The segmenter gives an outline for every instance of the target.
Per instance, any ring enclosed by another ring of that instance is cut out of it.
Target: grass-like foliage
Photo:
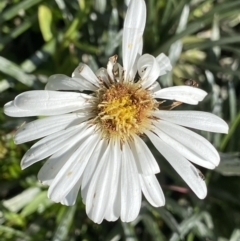
[[[155,149],[150,146],[161,168],[161,173],[157,175],[166,197],[166,206],[161,208],[153,208],[144,200],[138,219],[131,223],[123,223],[119,221],[111,223],[105,221],[99,226],[87,218],[84,205],[79,197],[76,206],[68,207],[53,203],[47,197],[47,187],[41,185],[37,179],[37,172],[42,165],[41,161],[21,172],[19,164],[22,156],[32,143],[16,146],[13,141],[13,134],[23,122],[33,120],[33,118],[11,118],[4,115],[2,106],[20,93],[29,90],[44,89],[48,76],[58,73],[70,75],[80,61],[86,63],[95,71],[100,67],[105,67],[110,56],[117,53],[121,63],[121,44],[123,21],[126,11],[126,0],[78,0],[73,1],[61,0],[0,0],[0,7],[0,171],[0,241],[15,240],[22,241],[41,240],[66,241],[89,240],[138,240],[175,241],[179,240],[194,241],[240,241],[240,160],[239,156],[240,138],[240,71],[239,67],[240,53],[240,1],[232,0],[146,0],[147,8],[147,21],[144,37],[144,52],[156,55],[163,52],[170,57],[174,71],[158,80],[163,87],[184,84],[181,77],[196,79],[200,87],[210,94],[197,106],[181,105],[178,109],[194,109],[214,113],[229,123],[229,135],[200,133],[215,145],[221,156],[221,165],[215,170],[208,171],[202,169],[208,188],[208,194],[205,200],[199,200]]]

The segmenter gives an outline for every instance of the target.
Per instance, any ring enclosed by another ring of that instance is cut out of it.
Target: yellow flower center
[[[105,137],[117,137],[123,140],[127,138],[131,137],[132,134],[141,134],[146,129],[147,129],[150,123],[151,111],[155,107],[156,103],[147,90],[143,89],[137,84],[129,84],[118,83],[112,84],[109,88],[103,89],[99,94],[99,103],[97,109],[98,115],[97,122]]]

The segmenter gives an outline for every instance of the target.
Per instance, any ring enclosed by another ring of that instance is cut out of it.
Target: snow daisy
[[[214,132],[227,133],[228,127],[224,121],[213,114],[196,111],[172,111],[174,107],[182,103],[195,105],[205,97],[207,93],[200,89],[190,86],[178,86],[161,89],[157,81],[158,77],[165,74],[172,69],[169,59],[163,53],[156,57],[148,54],[142,55],[142,39],[146,18],[146,8],[144,0],[131,0],[125,19],[122,44],[123,58],[123,67],[117,61],[117,56],[111,56],[106,68],[101,68],[95,73],[85,64],[81,63],[73,72],[72,78],[59,74],[50,77],[45,90],[24,92],[8,103],[4,107],[5,114],[14,117],[39,116],[46,116],[21,126],[14,136],[15,143],[19,144],[37,139],[42,138],[31,147],[22,158],[21,165],[23,169],[41,160],[48,158],[40,170],[38,176],[39,180],[44,184],[49,185],[48,196],[52,201],[73,206],[80,190],[83,201],[86,205],[86,212],[90,219],[99,224],[105,219],[112,222],[120,217],[123,222],[129,222],[135,219],[139,212],[143,193],[148,202],[155,207],[163,206],[165,202],[164,195],[155,175],[160,172],[158,164],[142,138],[147,137],[200,199],[204,198],[207,193],[206,185],[198,171],[192,163],[211,169],[215,168],[219,163],[220,159],[217,151],[207,140],[185,127]],[[172,103],[167,106],[165,100]]]

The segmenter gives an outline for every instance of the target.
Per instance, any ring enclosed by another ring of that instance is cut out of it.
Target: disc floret
[[[98,116],[97,121],[105,137],[109,138],[116,137],[120,138],[121,140],[125,140],[129,138],[133,134],[141,134],[150,126],[151,110],[153,110],[156,104],[155,100],[151,96],[150,92],[144,89],[137,83],[115,83],[99,92],[99,103],[97,107]]]

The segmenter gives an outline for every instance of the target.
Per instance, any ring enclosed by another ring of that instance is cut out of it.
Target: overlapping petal
[[[17,96],[14,101],[14,104],[17,108],[25,110],[30,112],[34,109],[33,113],[38,113],[38,115],[55,115],[64,114],[91,106],[91,103],[89,103],[89,99],[93,99],[94,97],[80,93],[68,92],[48,91],[31,91],[25,92]]]
[[[158,128],[154,128],[152,131],[156,132],[161,138],[164,141],[171,146],[183,156],[192,162],[204,167],[211,169],[214,169],[218,165],[220,161],[220,157],[218,153],[211,143],[204,138],[197,134],[187,129],[177,125],[161,120],[159,121],[154,121],[154,125]]]
[[[81,123],[91,117],[91,113],[72,113],[70,114],[58,115],[44,118],[33,121],[29,123],[25,124],[19,128],[15,134],[14,138],[15,144],[19,144],[37,139],[44,137],[70,127]]]
[[[51,184],[48,191],[48,196],[56,202],[60,202],[71,190],[81,177],[88,162],[88,161],[100,139],[99,135],[96,134],[92,135],[92,128],[87,129],[83,132],[81,136],[83,140],[81,144],[77,149],[67,161],[58,173]]]
[[[79,90],[77,91],[89,90],[93,91],[97,90],[97,87],[90,82],[86,80],[86,79],[79,75],[79,76],[75,78],[71,78],[65,75],[61,74],[57,74],[49,77],[48,81],[45,87],[46,90]]]
[[[101,86],[99,85],[100,83],[98,79],[94,73],[90,68],[89,66],[83,63],[80,63],[78,67],[76,68],[72,74],[72,76],[75,80],[75,78],[79,78],[80,80],[84,80],[84,82],[88,82],[97,87]]]
[[[194,87],[186,86],[173,86],[175,87],[170,87],[162,89],[154,93],[154,97],[157,98],[169,100],[174,100],[189,104],[195,105],[197,104],[204,99],[207,94],[206,92],[200,89]]]
[[[167,144],[158,136],[147,130],[146,134],[157,149],[166,159],[176,171],[189,186],[197,196],[201,199],[205,198],[207,194],[207,190],[206,185],[204,181],[199,174],[196,168],[185,158],[172,147]]]
[[[156,111],[154,115],[159,118],[172,123],[196,129],[213,132],[226,133],[228,132],[228,126],[226,122],[222,119],[215,115],[210,113],[199,111],[172,111],[158,110],[160,111]]]
[[[128,222],[132,221],[136,218],[139,213],[141,204],[141,190],[139,178],[136,165],[135,166],[135,161],[131,151],[130,148],[127,143],[125,143],[122,148],[121,173],[121,189],[120,187],[121,193],[121,220],[124,222]]]
[[[141,78],[142,83],[142,87],[145,88],[145,89],[153,84],[159,76],[160,72],[160,67],[157,61],[153,56],[148,54],[143,54],[139,59],[137,64],[138,70],[138,72]]]
[[[170,60],[165,54],[162,53],[160,54],[156,57],[156,61],[158,62],[160,69],[159,77],[160,76],[164,75],[168,72],[172,70],[172,66]]]
[[[133,156],[134,156],[136,165],[137,165],[138,171],[138,172],[142,174],[147,175],[155,174],[160,172],[160,169],[154,157],[149,149],[145,143],[139,136],[135,135],[131,138],[133,138],[133,141],[129,142]]]
[[[69,128],[50,135],[44,138],[37,142],[26,152],[21,161],[21,165],[22,169],[24,169],[33,164],[48,157],[53,154],[60,150],[69,143],[70,145],[75,143],[76,138],[80,132],[83,132],[82,136],[83,135],[85,134],[84,129],[85,131],[86,125],[84,122],[82,125],[78,126],[74,126]]]
[[[14,117],[21,117],[38,116],[39,114],[39,112],[34,110],[34,109],[25,110],[18,107],[14,105],[14,101],[11,101],[7,103],[4,106],[4,113],[9,116]]]
[[[110,143],[107,148],[100,161],[95,171],[90,183],[87,195],[86,202],[86,210],[87,214],[93,221],[97,223],[101,223],[104,218],[106,208],[108,203],[109,197],[109,191],[111,187],[111,183],[112,173],[114,165],[112,163],[112,153],[111,151],[112,143]]]

